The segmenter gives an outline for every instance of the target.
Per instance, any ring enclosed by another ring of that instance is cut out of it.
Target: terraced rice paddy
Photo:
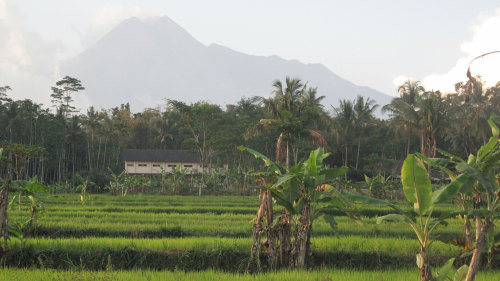
[[[405,225],[390,224],[376,225],[376,217],[392,212],[388,208],[361,207],[359,211],[362,216],[360,225],[339,213],[337,217],[338,228],[333,230],[321,219],[315,222],[313,232],[313,271],[282,271],[253,276],[237,274],[244,270],[250,253],[252,221],[258,206],[257,197],[196,197],[140,195],[118,196],[92,195],[85,205],[80,204],[78,195],[44,195],[46,209],[31,237],[22,240],[13,239],[8,243],[13,252],[3,260],[5,266],[0,272],[1,280],[162,280],[170,279],[187,280],[418,280],[418,274],[415,268],[415,255],[418,251],[418,245],[411,230]],[[461,247],[436,241],[430,248],[431,263],[436,266],[460,253]],[[447,227],[442,227],[436,232],[445,237],[462,233],[462,220],[452,219]],[[10,211],[10,222],[16,224],[25,221],[28,215],[26,209],[20,212],[15,208]],[[500,280],[500,270],[495,269],[481,273],[477,280]],[[436,212],[453,209],[452,205],[442,205]]]

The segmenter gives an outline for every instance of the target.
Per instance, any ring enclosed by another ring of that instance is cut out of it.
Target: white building
[[[157,174],[161,173],[162,169],[166,172],[171,172],[175,169],[177,165],[181,165],[182,169],[186,168],[187,172],[198,173],[202,172],[201,164],[198,156],[195,154],[187,150],[159,150],[137,149],[125,149],[123,152],[123,159],[125,163],[125,168],[128,174]]]

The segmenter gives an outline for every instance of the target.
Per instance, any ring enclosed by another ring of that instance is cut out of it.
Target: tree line
[[[166,99],[164,108],[147,108],[140,112],[132,112],[128,103],[108,109],[88,108],[85,113],[75,110],[73,98],[86,88],[80,80],[66,76],[52,87],[52,106],[46,107],[29,99],[15,100],[10,95],[16,91],[8,86],[0,87],[0,142],[4,152],[2,174],[7,168],[6,162],[13,168],[15,179],[25,179],[35,176],[48,183],[78,182],[77,174],[100,185],[110,182],[110,170],[118,174],[123,171],[122,150],[129,148],[156,149],[189,149],[197,153],[205,167],[228,164],[231,169],[253,170],[260,164],[254,158],[239,151],[237,147],[241,145],[252,148],[274,158],[276,162],[289,167],[306,158],[309,152],[320,145],[334,155],[324,161],[329,165],[350,167],[345,177],[351,179],[362,179],[364,174],[371,176],[397,174],[407,154],[417,151],[428,157],[436,157],[436,148],[443,148],[449,152],[464,157],[474,152],[488,140],[490,130],[487,121],[491,113],[500,114],[500,82],[492,87],[485,87],[480,78],[457,83],[453,94],[426,90],[419,81],[407,81],[398,88],[399,96],[386,105],[379,105],[373,100],[359,96],[351,100],[340,100],[338,105],[324,106],[316,88],[311,87],[299,79],[277,80],[272,86],[272,96],[244,98],[225,108],[202,101],[190,104],[175,100]]]

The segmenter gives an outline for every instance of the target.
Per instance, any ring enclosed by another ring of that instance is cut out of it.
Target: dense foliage
[[[349,167],[348,178],[363,179],[365,174],[372,176],[379,174],[386,176],[397,173],[407,153],[419,152],[427,156],[435,156],[437,147],[446,148],[451,153],[465,157],[487,141],[489,133],[487,119],[491,113],[500,114],[500,85],[484,89],[479,78],[475,82],[457,83],[455,93],[444,94],[425,90],[418,82],[408,81],[399,88],[400,95],[388,105],[379,105],[387,119],[380,119],[375,101],[361,97],[340,101],[338,106],[324,107],[314,88],[307,87],[297,79],[287,79],[283,84],[277,80],[270,98],[243,98],[237,104],[229,105],[224,109],[217,105],[201,102],[190,104],[168,100],[164,108],[149,108],[134,114],[127,103],[110,109],[97,110],[92,106],[84,112],[75,112],[72,98],[84,88],[84,82],[66,76],[53,87],[53,106],[49,108],[29,100],[15,100],[15,89],[0,87],[0,143],[12,161],[16,179],[27,179],[36,175],[45,182],[74,186],[80,184],[76,173],[93,183],[88,188],[102,190],[112,179],[108,168],[118,175],[123,169],[121,154],[124,148],[165,149],[190,149],[201,155],[205,166],[229,165],[230,170],[246,172],[258,167],[259,162],[236,150],[239,145],[251,147],[265,155],[278,155],[277,163],[286,158],[288,165],[294,165],[307,156],[308,152],[320,144],[335,156],[324,161],[332,165],[344,165]],[[6,165],[2,165],[1,175],[6,171]]]

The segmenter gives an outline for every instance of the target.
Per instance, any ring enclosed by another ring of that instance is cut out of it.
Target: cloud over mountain
[[[41,91],[48,91],[55,76],[56,62],[57,52],[64,47],[60,42],[49,42],[45,40],[37,34],[29,31],[24,28],[22,17],[16,8],[4,0],[0,0],[0,86],[10,86],[13,90],[7,94],[16,99],[32,98],[33,93],[37,93]],[[36,100],[47,105],[50,101],[50,95],[46,95]],[[45,89],[40,89],[40,86],[45,87]]]
[[[131,18],[119,24],[102,38],[79,55],[64,62],[61,67],[61,74],[76,77],[81,80],[92,103],[97,106],[106,108],[129,102],[134,110],[163,104],[162,99],[174,99],[190,102],[203,100],[223,105],[237,102],[243,96],[249,97],[254,95],[265,96],[269,95],[272,89],[271,85],[275,79],[283,79],[287,76],[296,77],[308,82],[308,86],[317,87],[319,94],[326,96],[324,105],[337,104],[338,99],[353,99],[358,95],[369,97],[383,105],[389,102],[391,97],[367,87],[359,87],[335,74],[321,64],[306,64],[293,60],[286,60],[276,56],[267,57],[244,54],[216,44],[205,46],[194,38],[181,27],[167,17],[150,19]]]

